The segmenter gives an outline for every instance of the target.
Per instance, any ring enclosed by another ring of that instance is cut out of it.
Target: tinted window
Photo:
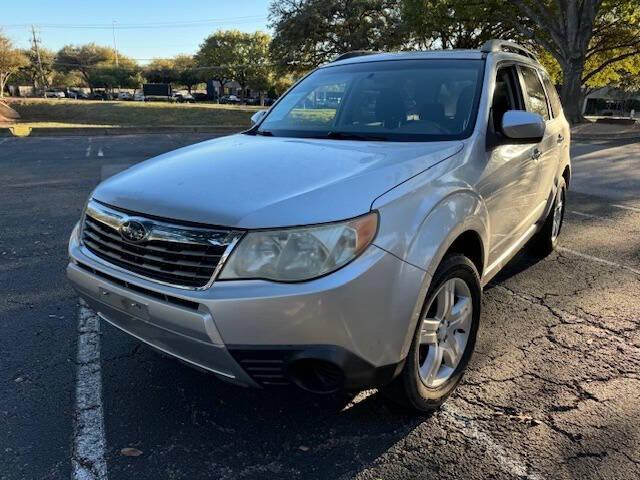
[[[484,62],[480,60],[396,60],[392,61],[370,62],[321,68],[306,78],[286,95],[271,111],[259,128],[258,133],[280,136],[324,138],[347,138],[404,141],[420,141],[457,139],[469,136],[474,126]]]
[[[549,98],[552,111],[553,117],[557,117],[562,111],[562,105],[559,96],[555,87],[546,73],[542,75],[546,91]]]
[[[522,76],[527,93],[527,110],[541,115],[545,120],[549,120],[549,115],[546,96],[538,75],[534,69],[526,67],[521,67]]]

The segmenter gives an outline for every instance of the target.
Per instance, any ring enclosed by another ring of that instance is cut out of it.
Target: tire
[[[479,324],[481,305],[481,288],[479,275],[475,266],[467,257],[459,254],[452,254],[446,256],[437,269],[427,293],[419,321],[413,336],[411,346],[402,371],[383,391],[388,398],[406,408],[425,413],[437,409],[453,392],[461,380],[474,350]],[[453,299],[453,308],[446,309],[446,298]],[[437,359],[439,355],[443,364],[437,367]],[[459,348],[451,349],[450,344],[454,344]],[[456,318],[454,310],[458,310],[459,314]],[[451,354],[457,350],[457,355]]]
[[[557,248],[559,236],[561,232],[565,213],[566,201],[566,184],[564,178],[560,177],[558,184],[556,195],[552,208],[547,217],[541,229],[534,238],[531,245],[533,252],[543,257],[549,255]]]

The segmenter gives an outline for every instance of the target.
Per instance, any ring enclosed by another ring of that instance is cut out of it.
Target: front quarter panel
[[[375,244],[411,264],[426,271],[431,277],[449,247],[459,235],[468,230],[476,231],[484,246],[488,245],[489,224],[487,211],[483,201],[473,189],[463,181],[456,179],[455,170],[447,161],[416,177],[376,200],[372,206],[380,211],[380,228]],[[483,263],[486,264],[488,248],[483,248]]]

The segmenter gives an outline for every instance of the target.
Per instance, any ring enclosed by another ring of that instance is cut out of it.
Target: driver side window
[[[492,103],[492,114],[493,128],[495,132],[502,132],[502,120],[505,113],[509,110],[521,110],[521,97],[517,88],[516,75],[516,71],[514,66],[499,68],[496,75],[496,81]]]

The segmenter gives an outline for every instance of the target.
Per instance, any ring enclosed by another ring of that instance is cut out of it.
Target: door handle
[[[557,143],[559,144],[563,142],[564,140],[564,136],[562,134],[558,134],[557,139]]]
[[[531,153],[531,158],[534,160],[538,160],[542,154],[541,150],[537,147],[533,149]]]

